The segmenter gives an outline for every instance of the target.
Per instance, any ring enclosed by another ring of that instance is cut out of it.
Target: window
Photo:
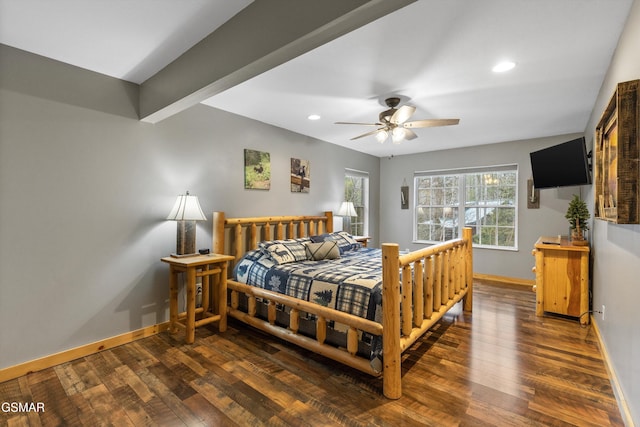
[[[351,226],[349,232],[353,235],[363,236],[368,234],[369,190],[369,177],[368,173],[349,169],[345,169],[345,187],[344,200],[353,202],[358,217],[351,218]]]
[[[414,240],[418,242],[431,243],[439,242],[460,237],[462,227],[471,227],[473,231],[473,241],[476,246],[509,249],[517,249],[517,165],[505,165],[492,167],[445,171],[418,172],[414,174],[415,207]]]
[[[460,181],[460,175],[434,175],[415,178],[416,198],[416,240],[420,241],[437,242],[459,237],[458,223],[460,198],[459,199]]]

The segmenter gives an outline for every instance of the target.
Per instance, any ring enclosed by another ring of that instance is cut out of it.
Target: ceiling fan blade
[[[412,116],[416,109],[416,107],[405,105],[401,107],[394,113],[389,121],[394,124],[402,124]]]
[[[425,120],[420,120],[403,123],[403,128],[415,128],[436,127],[440,126],[457,125],[461,119],[429,119]]]
[[[404,134],[404,139],[408,140],[412,140],[418,137],[418,136],[416,133],[409,129],[404,129],[405,135]]]
[[[338,124],[355,125],[375,126],[380,126],[383,124],[379,123],[368,123],[350,122],[334,122],[334,124]]]
[[[376,134],[382,131],[385,131],[385,128],[381,128],[362,134],[352,138],[350,138],[350,140],[354,140],[362,138],[368,136]]]

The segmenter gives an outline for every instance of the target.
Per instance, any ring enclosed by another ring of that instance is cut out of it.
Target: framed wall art
[[[626,82],[619,83],[596,128],[594,145],[595,149],[594,175],[595,193],[595,217],[604,220],[619,224],[640,224],[640,189],[638,182],[640,175],[640,79]]]
[[[269,190],[270,188],[271,167],[270,160],[270,153],[256,150],[246,149],[244,151],[244,179],[245,189],[252,189]]]
[[[301,159],[291,158],[291,192],[309,193],[310,189],[311,176],[310,173],[310,161]]]
[[[400,193],[401,209],[408,209],[409,207],[409,188],[405,178],[400,189]]]

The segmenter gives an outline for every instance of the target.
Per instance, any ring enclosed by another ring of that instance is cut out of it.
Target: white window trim
[[[345,168],[345,177],[350,176],[360,178],[364,178],[365,188],[363,188],[364,217],[363,224],[363,229],[364,235],[369,236],[369,212],[370,208],[369,203],[369,183],[370,177],[368,172],[349,168]]]
[[[494,249],[506,251],[518,251],[519,239],[518,205],[519,191],[519,171],[518,164],[504,164],[500,165],[460,168],[423,171],[416,171],[413,178],[414,188],[414,193],[413,198],[414,202],[413,211],[413,238],[412,243],[419,244],[436,244],[440,242],[417,239],[417,227],[416,206],[418,198],[417,193],[416,178],[428,176],[455,175],[486,173],[506,171],[512,171],[516,174],[515,197],[515,205],[514,203],[515,215],[514,246],[510,247],[474,244],[474,247],[486,249]],[[463,221],[465,206],[465,195],[464,180],[461,180],[459,191],[461,198],[461,203],[458,214],[459,222],[459,227],[463,227],[464,221]],[[458,233],[461,235],[461,228]]]

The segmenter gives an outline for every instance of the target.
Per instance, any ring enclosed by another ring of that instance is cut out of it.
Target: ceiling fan
[[[385,104],[390,108],[379,114],[379,122],[371,123],[335,122],[335,124],[343,124],[373,126],[378,126],[378,129],[350,138],[354,140],[375,134],[377,140],[382,143],[390,136],[394,144],[398,144],[403,140],[411,140],[417,138],[417,134],[410,129],[413,128],[419,128],[455,125],[459,124],[459,119],[430,119],[411,121],[406,121],[412,116],[416,109],[415,107],[407,105],[396,108],[400,102],[400,98],[396,97],[390,97],[385,100]]]

